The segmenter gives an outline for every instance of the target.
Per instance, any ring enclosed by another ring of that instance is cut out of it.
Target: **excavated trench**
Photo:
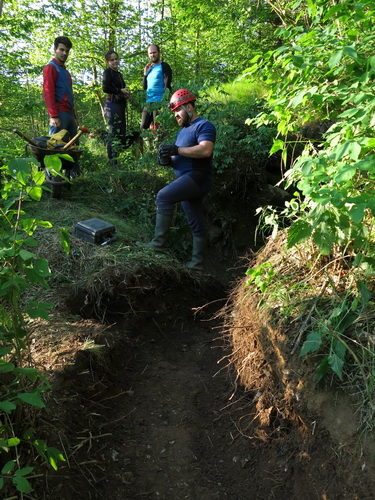
[[[85,318],[105,318],[107,324],[94,339],[96,344],[104,346],[101,350],[79,352],[74,363],[56,377],[52,399],[54,403],[53,416],[46,428],[46,433],[55,432],[57,446],[64,449],[67,462],[56,472],[50,472],[39,482],[37,498],[49,499],[57,497],[68,500],[77,496],[83,499],[122,499],[209,500],[229,498],[235,500],[266,499],[370,498],[357,496],[337,474],[339,461],[327,430],[317,433],[312,440],[306,422],[290,417],[282,406],[283,391],[280,382],[274,378],[274,405],[270,407],[267,417],[260,420],[256,405],[265,371],[269,370],[266,359],[252,376],[260,382],[258,390],[245,391],[236,385],[235,367],[230,366],[231,350],[221,313],[228,300],[228,289],[211,275],[198,276],[155,267],[136,271],[129,275],[108,277],[100,289],[80,290],[65,299],[69,311]]]

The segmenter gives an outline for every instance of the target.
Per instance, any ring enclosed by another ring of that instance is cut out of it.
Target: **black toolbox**
[[[92,218],[87,220],[78,222],[75,226],[75,236],[82,239],[94,244],[103,245],[115,239],[115,227],[111,224],[98,218]]]

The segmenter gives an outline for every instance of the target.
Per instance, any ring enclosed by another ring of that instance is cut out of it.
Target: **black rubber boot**
[[[151,242],[147,243],[137,243],[137,245],[146,248],[152,248],[158,253],[163,253],[166,251],[165,246],[172,220],[172,215],[167,215],[157,214],[154,233],[154,237]]]
[[[206,249],[207,241],[206,237],[193,236],[193,246],[192,257],[191,261],[186,264],[186,267],[191,270],[198,271],[204,271],[204,265]]]

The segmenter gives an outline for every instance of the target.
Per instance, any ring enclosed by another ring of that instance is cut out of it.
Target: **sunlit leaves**
[[[70,239],[68,230],[66,228],[62,228],[60,233],[61,241],[62,248],[63,248],[67,256],[69,254],[70,250]]]
[[[334,67],[340,62],[343,55],[343,50],[338,50],[331,56],[328,62],[328,66],[332,69]]]

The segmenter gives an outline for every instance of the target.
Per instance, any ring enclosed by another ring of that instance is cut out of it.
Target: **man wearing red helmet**
[[[175,204],[180,202],[193,234],[193,246],[192,259],[186,266],[193,270],[204,271],[204,257],[207,239],[207,232],[204,221],[203,198],[209,191],[211,187],[212,162],[214,145],[216,138],[216,130],[213,124],[207,120],[199,117],[195,108],[196,97],[187,89],[180,89],[173,94],[170,100],[169,107],[174,114],[177,122],[181,129],[178,134],[175,144],[161,144],[159,148],[158,161],[160,165],[169,165],[173,167],[176,179],[158,192],[156,200],[157,212],[154,238],[147,246],[158,252],[165,252],[165,245],[172,219]]]

